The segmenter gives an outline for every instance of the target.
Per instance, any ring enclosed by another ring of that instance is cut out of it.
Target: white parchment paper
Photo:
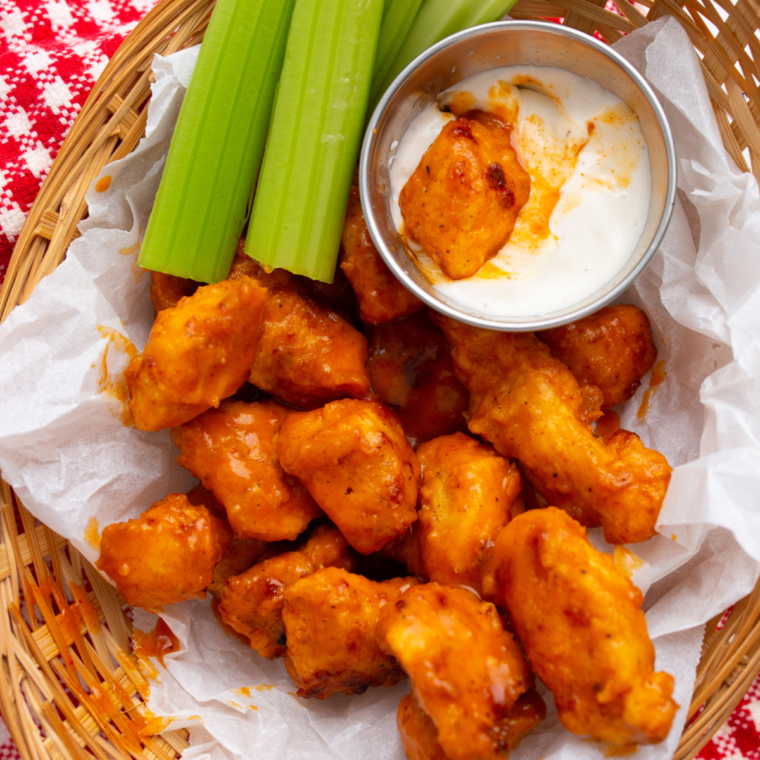
[[[675,469],[658,528],[661,535],[630,548],[646,563],[633,579],[645,591],[649,629],[657,650],[657,667],[674,675],[680,710],[666,742],[638,750],[640,760],[670,757],[678,744],[692,690],[704,622],[750,591],[760,573],[760,199],[755,179],[738,171],[723,149],[698,62],[688,38],[676,21],[663,19],[622,39],[615,47],[648,78],[664,106],[675,136],[679,167],[679,198],[667,236],[652,263],[621,301],[638,303],[650,314],[667,374],[643,422],[635,415],[648,382],[621,411],[623,426],[638,433],[646,444],[663,452]],[[195,482],[174,462],[175,452],[169,433],[144,433],[122,425],[124,405],[114,387],[129,357],[130,343],[140,351],[147,339],[153,314],[148,294],[149,278],[136,267],[136,257],[161,174],[173,127],[198,51],[193,49],[154,60],[155,81],[145,138],[133,154],[103,169],[112,180],[106,192],[88,191],[89,216],[63,262],[0,327],[0,469],[28,509],[94,560],[98,554],[84,538],[94,516],[100,526],[133,517],[170,492],[188,490]],[[190,758],[347,760],[360,757],[399,760],[404,756],[395,726],[396,706],[409,685],[371,689],[361,696],[299,701],[281,661],[266,661],[218,627],[207,601],[171,605],[163,615],[183,644],[152,685],[149,706],[155,714],[175,717],[172,727],[191,726]],[[608,748],[572,736],[560,728],[548,694],[549,717],[514,753],[517,760],[603,758]],[[135,609],[136,624],[145,631],[155,625],[151,615]],[[610,551],[597,531],[590,532],[595,545]]]

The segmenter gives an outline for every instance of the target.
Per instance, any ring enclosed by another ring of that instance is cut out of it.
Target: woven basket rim
[[[149,687],[130,648],[131,620],[122,610],[125,601],[71,545],[33,517],[6,483],[1,480],[2,506],[0,513],[0,710],[23,760],[96,756],[100,759],[175,758],[188,746],[186,729],[153,735],[145,703]],[[146,124],[153,53],[169,54],[202,41],[215,0],[161,0],[125,39],[103,71],[66,138],[34,202],[16,244],[0,294],[0,321],[29,297],[35,286],[62,261],[69,243],[78,236],[77,225],[88,213],[83,195],[106,164],[127,155],[137,146]],[[740,169],[760,177],[760,94],[754,78],[760,81],[760,39],[760,2],[751,0],[639,0],[635,6],[626,0],[613,0],[617,12],[606,9],[604,0],[520,0],[510,14],[514,19],[564,18],[564,23],[611,43],[667,13],[682,23],[698,53],[725,148]],[[760,672],[760,581],[752,594],[737,603],[718,629],[720,615],[708,623],[687,725],[674,758],[690,760],[721,726]],[[76,692],[75,676],[101,697],[72,699],[67,690]],[[25,618],[22,600],[33,600],[43,621]]]

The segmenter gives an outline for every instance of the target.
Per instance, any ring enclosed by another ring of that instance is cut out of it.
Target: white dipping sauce
[[[597,291],[623,268],[643,232],[650,201],[651,175],[647,145],[637,117],[622,100],[593,81],[554,67],[512,66],[485,71],[461,81],[430,104],[412,121],[389,161],[392,215],[397,229],[403,234],[403,220],[398,201],[401,190],[445,124],[456,117],[439,110],[439,104],[451,103],[456,95],[458,110],[478,109],[508,116],[514,128],[510,139],[519,161],[531,176],[531,193],[505,246],[472,278],[450,281],[414,241],[406,241],[420,269],[438,290],[463,306],[494,316],[530,316],[571,306]],[[559,198],[541,235],[535,233],[535,209],[546,208],[547,190],[559,190]]]

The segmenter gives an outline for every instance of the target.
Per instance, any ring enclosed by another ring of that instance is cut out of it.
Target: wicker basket
[[[144,707],[149,687],[131,650],[131,623],[124,600],[66,540],[61,538],[27,512],[9,486],[0,481],[2,504],[0,536],[0,710],[24,760],[52,758],[174,758],[188,746],[186,730],[163,732]],[[209,19],[214,0],[162,0],[131,33],[110,61],[74,123],[30,212],[17,243],[0,296],[0,319],[4,319],[15,305],[26,300],[38,282],[61,262],[87,210],[83,195],[102,167],[134,150],[146,125],[152,53],[167,54],[200,42]],[[564,23],[590,34],[596,32],[609,43],[667,13],[681,21],[697,50],[725,147],[739,167],[760,177],[760,97],[754,76],[760,76],[760,44],[755,34],[760,26],[759,0],[687,0],[681,5],[672,0],[614,1],[621,14],[605,10],[605,0],[520,0],[511,15],[520,19],[564,17]],[[679,760],[691,759],[729,716],[760,670],[760,583],[752,594],[736,604],[720,630],[716,619],[708,623],[689,720],[675,757]]]

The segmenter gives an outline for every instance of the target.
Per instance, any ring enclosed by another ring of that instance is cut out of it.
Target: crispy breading
[[[521,514],[500,532],[493,552],[494,600],[509,610],[511,621],[534,670],[554,695],[561,722],[570,732],[617,744],[659,742],[667,736],[678,704],[672,700],[673,678],[668,673],[654,673],[655,652],[647,632],[646,620],[641,607],[644,597],[632,582],[618,571],[611,556],[598,551],[587,541],[584,528],[561,510],[551,507]]]
[[[418,581],[410,578],[376,582],[335,567],[320,570],[286,587],[284,594],[285,605],[282,613],[287,639],[286,667],[298,687],[298,696],[324,699],[335,693],[362,693],[370,686],[392,686],[404,677],[404,672],[392,655],[382,652],[378,645],[378,623],[384,609],[393,604],[402,592]]]
[[[414,447],[423,442],[439,436],[467,430],[464,414],[468,408],[469,394],[455,375],[447,342],[442,332],[430,322],[427,313],[423,312],[379,326],[373,330],[369,345],[368,373],[372,388],[379,400],[393,409],[398,415],[407,437]]]
[[[553,355],[569,367],[580,384],[598,387],[604,396],[603,408],[607,409],[631,398],[640,386],[642,377],[656,364],[657,352],[648,317],[642,310],[632,305],[617,305],[605,307],[589,316],[562,326],[536,333],[536,337],[548,345]]]
[[[316,528],[306,543],[296,551],[285,552],[264,560],[239,575],[227,578],[221,601],[218,608],[221,617],[231,628],[249,638],[251,647],[261,655],[270,659],[283,656],[286,652],[285,631],[282,615],[285,587],[323,567],[334,566],[352,570],[354,563],[347,543],[336,527],[328,525],[321,525]]]
[[[230,524],[239,538],[254,538],[266,541],[295,540],[312,520],[323,514],[305,487],[294,477],[284,472],[277,455],[276,440],[279,431],[290,410],[273,401],[258,403],[226,401],[217,410],[210,410],[171,432],[181,454],[176,461],[201,480],[225,508]]]
[[[451,586],[464,585],[481,592],[481,581],[487,548],[498,532],[510,520],[512,503],[522,490],[522,479],[515,465],[497,455],[492,446],[481,443],[461,433],[434,439],[420,446],[417,452],[422,472],[418,513],[419,543],[423,574],[432,581]]]
[[[158,313],[143,353],[133,359],[124,374],[130,394],[129,405],[136,427],[142,430],[154,431],[183,424],[211,407],[217,407],[221,400],[235,393],[246,381],[256,350],[267,291],[249,278],[244,277],[234,281],[226,281],[200,288],[191,296],[180,299],[176,307],[163,310]]]
[[[520,165],[510,142],[511,129],[492,115],[481,112],[470,112],[466,116],[447,123],[425,154],[400,193],[399,202],[407,232],[441,268],[444,274],[453,280],[471,277],[504,246],[512,231],[521,208],[527,202],[530,191],[530,176]]]
[[[361,319],[369,324],[380,324],[407,315],[424,308],[424,303],[406,289],[385,264],[373,243],[368,230],[361,206],[358,185],[354,182],[351,189],[341,241],[340,268],[344,272],[354,291],[358,300]]]
[[[560,507],[588,527],[601,525],[609,543],[643,542],[654,535],[656,522],[670,478],[671,468],[661,454],[645,447],[634,433],[618,430],[607,444],[595,437],[585,418],[587,411],[578,383],[568,368],[551,355],[547,346],[530,333],[497,332],[469,326],[435,314],[432,319],[442,327],[450,345],[457,374],[470,392],[470,431],[487,439],[501,456],[518,459],[527,478],[550,504]]]
[[[533,676],[513,636],[505,630],[495,606],[480,599],[469,590],[431,583],[410,588],[385,613],[379,626],[385,649],[396,657],[410,678],[413,695],[419,705],[432,720],[437,730],[437,739],[446,755],[453,760],[496,760],[507,749],[505,729],[498,723],[508,716],[520,696],[533,686]]]
[[[152,611],[160,611],[162,606],[190,599],[203,599],[212,580],[214,569],[231,539],[231,533],[224,523],[211,515],[205,507],[191,505],[185,494],[172,494],[153,505],[138,518],[105,526],[102,534],[100,558],[96,561],[97,567],[114,581],[128,603]]]
[[[334,401],[319,410],[290,414],[282,425],[276,446],[282,468],[300,480],[354,548],[362,554],[371,554],[405,532],[416,519],[417,488],[419,479],[419,464],[395,415],[376,400],[349,400]]]

